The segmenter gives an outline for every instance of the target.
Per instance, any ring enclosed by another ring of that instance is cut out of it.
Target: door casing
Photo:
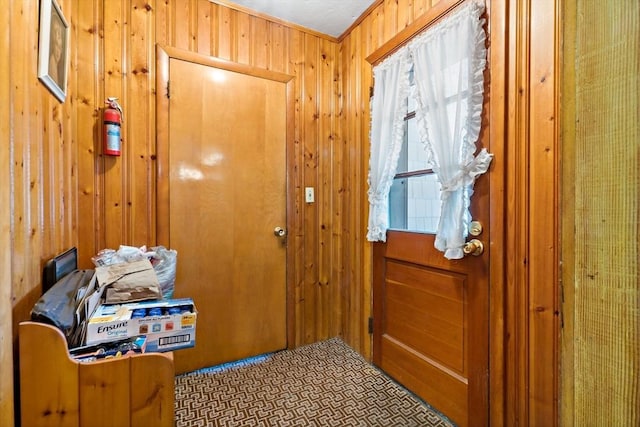
[[[204,65],[284,83],[286,101],[286,134],[285,138],[286,148],[286,205],[287,229],[292,229],[295,219],[294,198],[290,196],[294,193],[294,184],[291,178],[294,167],[293,158],[294,126],[293,117],[294,107],[293,76],[236,63],[167,46],[156,45],[156,62],[157,66],[156,83],[157,97],[156,95],[157,111],[156,123],[157,129],[157,163],[156,226],[158,242],[166,242],[169,238],[169,214],[170,210],[169,189],[169,116],[169,63],[172,58]],[[288,267],[293,265],[295,258],[292,250],[286,249],[286,331],[288,348],[293,348],[295,341],[293,268]]]

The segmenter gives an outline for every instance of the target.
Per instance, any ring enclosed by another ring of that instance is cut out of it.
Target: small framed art
[[[68,74],[69,44],[69,25],[56,1],[57,0],[41,0],[40,19],[39,47],[38,70],[38,78],[53,94],[60,102],[65,102]]]

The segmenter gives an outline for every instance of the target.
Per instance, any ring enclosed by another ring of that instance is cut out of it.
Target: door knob
[[[480,240],[476,239],[472,239],[464,245],[463,250],[463,251],[466,255],[470,254],[474,256],[478,256],[482,254],[484,250],[484,246],[482,242]]]
[[[286,230],[280,227],[275,227],[274,231],[274,235],[278,237],[284,237],[286,234]]]

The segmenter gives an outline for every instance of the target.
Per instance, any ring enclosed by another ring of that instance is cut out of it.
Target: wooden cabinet
[[[147,353],[102,360],[88,363],[80,363],[69,357],[65,337],[57,328],[36,322],[21,322],[19,329],[21,422],[23,426],[70,426],[174,426],[174,374],[172,353]]]

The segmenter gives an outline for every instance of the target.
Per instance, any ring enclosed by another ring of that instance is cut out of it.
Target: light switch
[[[305,187],[305,202],[308,203],[312,203],[315,201],[314,192],[314,188],[312,187]]]

